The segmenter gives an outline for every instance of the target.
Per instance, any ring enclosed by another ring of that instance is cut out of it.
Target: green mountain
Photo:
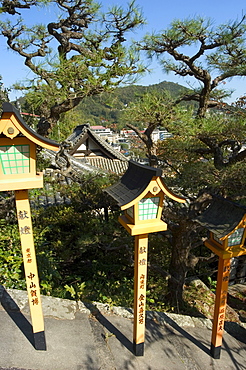
[[[104,93],[93,97],[89,97],[83,100],[76,109],[81,117],[92,125],[110,125],[117,124],[117,127],[122,126],[121,114],[123,108],[146,93],[155,92],[161,92],[166,90],[175,98],[188,92],[190,90],[176,83],[164,81],[163,82],[147,86],[137,85],[132,85],[115,89],[113,93]]]

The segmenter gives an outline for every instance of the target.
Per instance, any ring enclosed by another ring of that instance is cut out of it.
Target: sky
[[[183,19],[197,16],[210,17],[214,22],[214,26],[241,18],[242,14],[246,14],[246,5],[245,0],[238,0],[234,1],[228,0],[208,0],[204,1],[192,0],[136,0],[136,4],[141,8],[147,24],[136,32],[128,36],[138,41],[147,33],[157,32],[167,28],[174,19]],[[0,48],[1,52],[0,63],[0,74],[3,80],[4,86],[8,88],[17,81],[30,77],[30,73],[27,67],[24,66],[22,58],[12,51],[7,49],[5,37],[0,36]],[[155,59],[150,64],[151,72],[142,77],[137,83],[143,85],[147,85],[156,84],[163,81],[171,81],[189,87],[188,81],[171,73],[167,75],[163,73],[160,66]],[[43,8],[39,8],[34,14],[27,10],[22,13],[27,19],[30,24],[39,22],[44,23],[48,21],[55,20],[53,10]],[[246,78],[235,77],[224,86],[229,89],[235,90],[228,102],[234,101],[239,97],[246,94]],[[100,0],[102,6],[120,5],[125,6],[126,1],[122,0]],[[21,95],[14,91],[9,94],[12,101]],[[0,21],[3,16],[0,15]]]

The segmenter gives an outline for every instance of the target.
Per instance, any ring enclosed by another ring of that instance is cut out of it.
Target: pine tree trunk
[[[204,81],[204,87],[201,92],[199,102],[199,107],[197,113],[197,117],[202,118],[203,118],[207,115],[206,114],[208,108],[208,104],[210,96],[211,82],[211,78],[209,74],[206,81]]]
[[[183,292],[185,280],[189,267],[189,255],[191,247],[190,237],[190,233],[189,228],[191,228],[190,222],[188,220],[184,220],[179,225],[172,229],[172,253],[169,268],[169,272],[171,276],[168,283],[168,296],[167,296],[169,304],[178,312],[182,309],[184,305],[183,296]]]

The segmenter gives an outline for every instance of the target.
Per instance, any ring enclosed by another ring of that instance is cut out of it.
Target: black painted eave
[[[155,168],[148,166],[142,165],[138,163],[131,160],[129,164],[128,168],[126,172],[122,177],[119,182],[105,189],[105,191],[117,202],[120,207],[125,205],[129,203],[139,196],[146,188],[149,184],[153,177],[160,177],[162,173],[162,169]]]
[[[60,144],[52,140],[42,136],[35,131],[29,126],[26,124],[21,115],[18,109],[15,108],[12,104],[8,102],[4,102],[3,105],[2,110],[3,108],[3,113],[13,113],[17,118],[26,131],[27,131],[41,141],[50,145],[56,146],[58,148]]]
[[[224,237],[231,233],[239,224],[242,220],[246,213],[246,207],[245,207],[221,197],[215,196],[211,203],[205,211],[194,220],[206,228],[211,232],[215,234],[220,238]]]

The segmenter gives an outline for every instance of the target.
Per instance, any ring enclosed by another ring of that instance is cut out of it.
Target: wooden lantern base
[[[146,234],[150,233],[163,231],[167,230],[167,224],[164,222],[160,220],[153,220],[156,222],[151,222],[145,221],[144,223],[140,224],[134,224],[130,223],[126,216],[122,215],[118,219],[121,225],[127,230],[129,234],[133,236]]]
[[[43,188],[43,173],[37,173],[35,177],[33,176],[29,178],[25,178],[25,177],[9,179],[6,182],[6,179],[0,180],[0,191],[4,191],[19,190],[26,189]]]
[[[246,247],[244,246],[237,246],[227,247],[229,248],[225,250],[215,244],[212,240],[209,239],[205,241],[204,245],[210,249],[210,250],[221,258],[224,259],[229,259],[234,257],[238,257],[246,254]]]
[[[33,333],[34,337],[34,345],[36,350],[40,350],[45,351],[47,350],[46,344],[45,333],[46,332],[43,331],[39,332]]]
[[[144,342],[138,344],[133,341],[133,349],[135,356],[144,356]]]
[[[221,346],[219,346],[215,347],[211,342],[211,346],[210,350],[211,356],[215,359],[220,359],[221,351]]]

